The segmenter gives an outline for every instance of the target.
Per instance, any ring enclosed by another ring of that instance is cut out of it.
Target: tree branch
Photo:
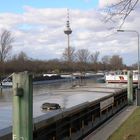
[[[118,2],[119,3],[113,4],[111,5],[106,7],[104,10],[105,10],[107,14],[105,18],[105,22],[111,22],[109,21],[113,22],[112,21],[114,22],[119,19],[120,21],[121,19],[121,24],[119,26],[121,27],[124,23],[126,19],[134,9],[139,1],[140,0],[122,0]]]

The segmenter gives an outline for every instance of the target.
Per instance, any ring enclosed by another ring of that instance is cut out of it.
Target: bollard
[[[133,104],[133,75],[132,71],[128,71],[127,80],[128,78],[127,82],[128,80],[127,87],[127,95],[128,103],[129,105]]]
[[[32,80],[32,76],[27,73],[29,72],[22,72],[20,73],[14,73],[12,79],[13,77],[13,140],[32,140],[33,138],[33,103],[33,96]]]

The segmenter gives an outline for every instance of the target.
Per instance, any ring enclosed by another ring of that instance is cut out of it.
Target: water
[[[34,118],[47,113],[48,115],[56,112],[53,112],[49,111],[45,112],[41,110],[41,105],[45,102],[58,103],[61,107],[62,109],[69,108],[92,99],[96,99],[93,94],[89,93],[85,94],[80,92],[70,92],[67,90],[71,90],[72,85],[76,85],[70,81],[66,82],[62,82],[50,84],[34,85],[33,88],[33,114]],[[0,130],[12,125],[12,96],[13,98],[12,92],[12,88],[5,88],[0,91]],[[86,84],[88,85],[89,83],[93,83],[95,82],[95,78],[94,80],[85,80],[83,84],[87,83]],[[61,109],[60,111],[62,111]]]
[[[87,86],[73,89],[72,86],[75,86],[80,81],[73,81],[75,82],[70,81],[66,82],[61,82],[50,84],[34,85],[33,88],[33,117],[36,118],[44,114],[47,114],[48,117],[54,115],[55,115],[56,112],[62,112],[62,110],[64,110],[86,102],[94,101],[107,96],[115,91],[115,89],[106,89],[104,88],[108,85],[102,85],[105,87],[101,88],[99,86],[99,84],[97,85],[95,84],[96,79],[91,79],[83,82],[82,84]],[[3,129],[4,129],[12,125],[12,96],[13,98],[12,92],[12,88],[6,88],[1,90],[0,95],[0,130]],[[41,106],[44,102],[57,103],[61,106],[61,109],[59,110],[46,111],[42,111]],[[100,88],[100,91],[96,90],[99,89]],[[94,84],[95,87],[93,87]],[[97,89],[95,88],[97,86]]]
[[[79,84],[79,81],[73,81],[75,82],[69,81],[65,82],[60,82],[56,83],[46,84],[33,85],[33,97],[35,100],[37,96],[42,95],[46,95],[48,97],[50,96],[52,92],[57,90],[60,89],[68,89],[72,87],[73,85],[78,84]],[[12,102],[12,88],[2,88],[4,89],[0,89],[0,105],[4,104],[3,105],[7,103],[7,104]],[[86,85],[90,83],[95,83],[96,79],[89,79],[91,80],[86,80],[81,84]]]

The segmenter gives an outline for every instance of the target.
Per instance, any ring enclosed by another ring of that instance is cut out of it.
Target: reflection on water
[[[57,96],[53,94],[55,94],[56,93],[52,91],[54,90],[56,91],[58,89],[68,89],[72,87],[73,83],[70,81],[67,82],[62,82],[49,84],[35,85],[33,87],[33,92],[34,96],[33,94],[35,101],[39,96],[40,95],[46,95],[47,98],[50,98],[50,96],[52,100],[54,96]],[[12,88],[3,88],[2,90],[1,88],[0,95],[0,103],[3,102],[12,102]],[[86,80],[85,84],[86,83],[87,84],[93,82],[95,82],[95,79],[91,79],[93,80]],[[57,95],[58,97],[63,96],[63,98],[65,98],[63,94],[62,95],[58,95],[58,92]],[[41,97],[38,99],[36,100],[41,100]]]
[[[71,89],[74,84],[69,81],[70,82],[62,82],[50,84],[34,85],[33,88],[33,114],[34,118],[35,118],[42,115],[43,114],[47,114],[48,112],[48,116],[49,116],[51,112],[51,115],[55,113],[56,110],[52,111],[49,111],[45,112],[41,110],[41,106],[44,102],[57,103],[61,106],[62,109],[56,111],[61,111],[66,108],[69,108],[74,106],[88,101],[92,101],[108,95],[107,93],[103,93],[99,94],[99,92],[89,92],[82,90],[84,89],[82,86],[81,90],[75,90]],[[12,88],[4,88],[0,93],[0,118],[1,120],[0,125],[0,129],[7,127],[12,124]],[[85,85],[89,85],[95,82],[95,80],[87,80]],[[92,88],[90,85],[91,88],[90,90],[92,91]]]
[[[43,94],[49,92],[53,90],[62,89],[70,88],[72,84],[72,83],[68,81],[68,82],[53,83],[51,84],[35,85],[33,87],[33,94],[36,95]]]
[[[10,102],[12,99],[12,88],[4,88],[6,89],[1,89],[0,96],[0,102]]]

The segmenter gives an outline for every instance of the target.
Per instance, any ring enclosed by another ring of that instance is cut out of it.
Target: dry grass
[[[108,140],[140,140],[140,107],[138,107],[130,117],[115,131],[117,132],[115,132],[110,136]]]

